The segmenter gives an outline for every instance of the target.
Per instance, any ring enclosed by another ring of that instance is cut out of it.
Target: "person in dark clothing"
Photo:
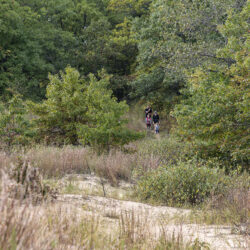
[[[146,118],[149,113],[150,116],[151,118],[152,112],[152,107],[151,109],[150,104],[145,110],[145,116]]]
[[[157,112],[158,111],[155,111],[153,117],[153,123],[155,124],[159,123],[159,116]]]

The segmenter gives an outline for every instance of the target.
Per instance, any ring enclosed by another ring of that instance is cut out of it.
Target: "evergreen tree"
[[[67,67],[64,74],[62,71],[59,75],[50,76],[50,83],[48,84],[46,97],[48,98],[41,103],[28,102],[31,112],[35,115],[34,122],[36,128],[38,139],[43,140],[48,143],[63,144],[72,144],[76,145],[80,142],[91,145],[99,149],[109,148],[110,146],[121,145],[125,144],[140,137],[142,135],[128,131],[125,127],[126,121],[123,117],[128,110],[128,105],[124,102],[118,103],[115,97],[112,97],[112,91],[107,88],[109,81],[109,76],[102,72],[99,80],[92,74],[87,78],[80,78],[79,72],[71,67]]]

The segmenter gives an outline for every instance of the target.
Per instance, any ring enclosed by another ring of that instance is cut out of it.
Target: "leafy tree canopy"
[[[108,9],[109,1],[94,0],[6,0],[1,0],[0,11],[0,96],[6,95],[8,88],[20,93],[26,98],[40,100],[44,98],[49,73],[55,74],[64,69],[68,65],[77,68],[80,73],[86,76],[91,72],[97,76],[97,72],[103,68],[109,73],[114,75],[110,86],[119,99],[125,99],[128,95],[128,85],[130,70],[130,66],[134,63],[137,53],[137,49],[135,44],[128,36],[130,31],[131,23],[119,18],[120,14],[114,11]]]
[[[13,147],[27,144],[32,138],[33,134],[29,120],[27,116],[27,111],[25,105],[22,100],[20,96],[15,95],[6,103],[0,103],[0,110],[1,114],[0,119],[0,141],[1,139],[0,147],[9,149]]]
[[[188,97],[180,103],[182,104],[176,106],[174,113],[179,125],[178,132],[182,137],[192,141],[198,153],[204,156],[221,157],[227,161],[239,163],[246,167],[249,159],[249,116],[250,104],[249,75],[250,64],[249,55],[249,26],[248,22],[250,3],[249,1],[240,13],[231,12],[225,24],[220,27],[220,31],[227,41],[225,48],[218,50],[217,56],[231,59],[235,62],[229,67],[218,68],[217,65],[211,64],[206,70],[202,69],[198,69],[191,76],[184,93]]]
[[[142,135],[130,131],[125,128],[126,121],[123,117],[128,110],[128,105],[124,102],[118,103],[115,97],[112,97],[112,91],[107,88],[110,77],[103,72],[100,73],[99,80],[92,74],[87,78],[81,78],[79,72],[71,67],[67,67],[60,75],[50,75],[50,82],[47,88],[47,99],[40,104],[29,102],[31,112],[35,115],[34,122],[37,131],[38,139],[44,140],[48,143],[65,144],[76,144],[81,143],[91,145],[98,149],[108,149],[110,146],[123,145],[132,140],[138,139]]]
[[[211,63],[230,65],[234,62],[229,57],[216,56],[216,50],[223,47],[226,41],[222,34],[218,31],[217,27],[225,22],[228,10],[235,9],[239,1],[227,0],[223,1],[215,0],[208,0],[204,1],[196,0],[191,1],[187,0],[168,1],[162,0],[158,0],[153,2],[150,8],[150,15],[146,18],[135,19],[134,31],[139,42],[138,43],[139,54],[137,58],[137,62],[136,79],[132,85],[134,91],[132,95],[151,101],[162,108],[169,105],[177,103],[180,88],[184,86],[186,82],[187,71],[199,66],[205,66]]]

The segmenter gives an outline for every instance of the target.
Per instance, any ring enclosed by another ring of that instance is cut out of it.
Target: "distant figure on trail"
[[[148,113],[149,114],[151,118],[152,113],[152,109],[149,104],[145,110],[145,117],[147,118]]]
[[[159,116],[157,112],[158,111],[155,111],[153,117],[153,122],[154,124],[159,123]]]
[[[158,111],[155,111],[153,117],[153,122],[156,135],[157,134],[159,133],[159,116],[157,112]]]
[[[145,121],[146,121],[146,128],[149,129],[151,128],[151,120],[152,122],[150,114],[148,114]]]
[[[155,133],[158,134],[159,134],[159,123],[155,123],[154,125],[155,129]]]

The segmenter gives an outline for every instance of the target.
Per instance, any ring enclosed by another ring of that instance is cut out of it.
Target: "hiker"
[[[155,129],[155,134],[159,134],[159,123],[155,123],[154,125]]]
[[[146,128],[149,129],[151,128],[151,117],[149,113],[146,118]]]
[[[145,110],[145,117],[147,118],[148,113],[149,114],[151,118],[152,113],[152,109],[149,104]]]
[[[153,123],[155,124],[159,123],[159,116],[157,112],[158,111],[155,111],[153,117]]]

